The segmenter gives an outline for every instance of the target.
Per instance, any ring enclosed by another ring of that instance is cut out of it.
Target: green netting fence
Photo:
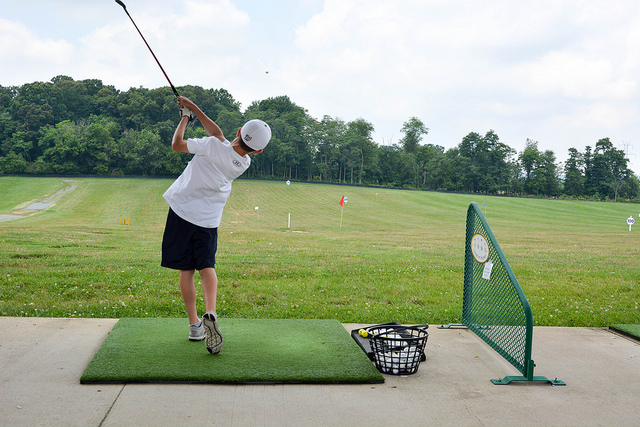
[[[507,260],[478,205],[471,202],[467,212],[462,324],[471,330],[522,373],[522,376],[508,376],[504,378],[490,380],[495,384],[508,384],[513,381],[542,381],[564,386],[564,382],[533,375],[535,364],[531,358],[533,337],[533,318],[530,305]]]

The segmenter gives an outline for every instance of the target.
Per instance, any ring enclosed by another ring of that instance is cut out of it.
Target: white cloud
[[[2,65],[0,75],[1,84],[5,86],[22,84],[39,75],[39,69],[44,66],[60,69],[65,64],[74,56],[75,49],[72,44],[64,40],[40,37],[25,25],[0,18],[0,61]]]
[[[159,14],[155,10],[145,9],[131,16],[163,68],[175,86],[198,84],[209,89],[212,81],[223,80],[236,69],[241,61],[241,53],[248,40],[242,36],[250,20],[246,13],[238,10],[227,0],[213,2],[185,1],[183,10]],[[96,29],[82,38],[82,75],[98,76],[106,82],[124,90],[136,86],[153,87],[166,86],[167,82],[151,53],[129,19],[123,14],[123,18]]]
[[[577,129],[586,128],[594,130],[597,129],[604,133],[614,131],[622,127],[628,126],[630,122],[637,120],[639,111],[637,107],[630,105],[622,106],[604,102],[595,102],[591,103],[580,104],[569,110],[564,114],[559,114],[553,117],[553,124],[558,127],[572,128]],[[600,138],[595,136],[596,140]]]
[[[525,64],[519,67],[524,79],[530,83],[525,89],[531,96],[543,96],[558,95],[577,99],[628,98],[634,95],[637,89],[637,81],[626,76],[616,76],[615,65],[610,59],[605,57],[589,58],[576,52],[553,52],[533,64]]]

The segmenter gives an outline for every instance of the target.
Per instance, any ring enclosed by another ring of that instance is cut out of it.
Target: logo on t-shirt
[[[237,160],[234,159],[233,162],[234,166],[239,167],[241,166],[241,163]]]

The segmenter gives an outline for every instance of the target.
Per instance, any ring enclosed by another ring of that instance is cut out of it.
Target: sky
[[[581,151],[608,136],[616,148],[626,151],[630,169],[640,174],[640,2],[636,0],[538,0],[534,1],[490,0],[122,0],[175,86],[197,85],[207,89],[226,88],[244,109],[254,101],[285,95],[319,121],[326,115],[348,122],[361,118],[374,125],[373,139],[379,146],[400,143],[403,123],[416,116],[430,131],[421,141],[449,149],[458,145],[467,133],[494,130],[502,142],[521,153],[528,139],[537,141],[539,151],[553,150],[559,163],[567,159],[569,147]],[[0,86],[15,86],[65,75],[77,80],[98,79],[123,91],[133,87],[158,88],[168,83],[123,9],[114,0],[31,0],[23,2],[0,0]]]

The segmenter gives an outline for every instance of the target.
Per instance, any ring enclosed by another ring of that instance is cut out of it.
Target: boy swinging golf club
[[[183,172],[163,195],[170,207],[162,243],[162,266],[180,270],[180,289],[190,323],[189,340],[198,341],[205,339],[206,347],[211,354],[219,353],[223,344],[223,338],[219,328],[216,311],[217,290],[218,282],[215,270],[215,256],[217,248],[217,228],[220,224],[223,209],[230,194],[232,181],[241,175],[250,165],[249,153],[260,154],[271,138],[271,131],[268,125],[260,120],[250,120],[238,131],[235,139],[230,143],[216,123],[206,115],[190,100],[179,95],[162,66],[121,0],[115,0],[123,9],[140,35],[162,71],[178,101],[181,119],[172,139],[172,150],[179,152],[186,152],[195,154]],[[194,115],[199,119],[208,135],[206,138],[183,140],[187,124],[194,119]],[[202,320],[198,319],[194,279],[196,269],[201,277],[206,310]]]
[[[231,191],[232,181],[241,175],[250,165],[249,153],[260,154],[271,139],[271,131],[268,125],[260,120],[250,120],[239,129],[233,142],[227,141],[220,128],[189,99],[178,96],[179,107],[189,109],[200,121],[209,136],[204,138],[183,140],[184,133],[189,120],[188,113],[184,113],[172,139],[172,150],[179,152],[187,152],[195,154],[183,172],[163,195],[170,206],[162,243],[162,266],[180,270],[179,280],[181,292],[190,323],[190,340],[197,341],[205,339],[206,347],[211,354],[219,353],[224,342],[219,328],[216,310],[218,280],[215,270],[215,256],[217,248],[217,229],[220,223],[224,207]],[[206,310],[202,320],[198,319],[194,278],[197,269],[201,277]]]

